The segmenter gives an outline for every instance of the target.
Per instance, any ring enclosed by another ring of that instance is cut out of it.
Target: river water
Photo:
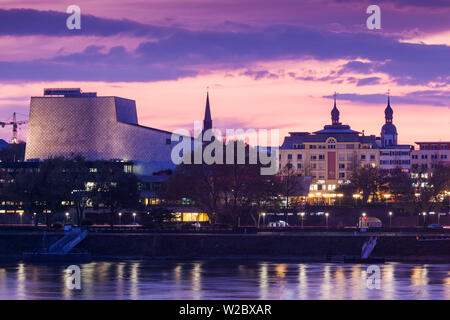
[[[368,265],[358,264],[318,263],[285,263],[257,261],[204,261],[180,262],[146,261],[94,262],[80,265],[80,281],[81,289],[71,289],[67,284],[70,274],[66,269],[67,265],[45,265],[17,263],[0,263],[0,299],[450,299],[450,264],[421,264],[387,263],[377,266],[381,269],[367,270]]]

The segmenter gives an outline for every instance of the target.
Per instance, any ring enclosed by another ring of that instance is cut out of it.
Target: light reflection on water
[[[288,263],[237,261],[205,261],[183,262],[141,261],[124,261],[122,262],[96,262],[80,265],[82,274],[82,290],[71,290],[66,287],[66,265],[38,265],[19,263],[0,264],[0,299],[450,299],[450,264],[418,264],[388,263],[381,265],[381,289],[368,289],[366,283],[366,265],[358,264],[320,263]]]

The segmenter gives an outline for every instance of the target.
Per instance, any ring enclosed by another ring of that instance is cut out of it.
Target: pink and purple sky
[[[206,91],[209,87],[214,126],[221,128],[277,128],[281,130],[280,140],[290,131],[314,131],[329,123],[333,92],[338,92],[338,107],[341,113],[341,121],[356,130],[378,135],[383,123],[387,89],[391,90],[391,104],[394,110],[394,122],[399,133],[399,143],[450,140],[450,0],[399,0],[371,2],[358,0],[140,0],[127,1],[113,0],[66,1],[0,0],[0,120],[8,119],[14,111],[19,113],[18,119],[27,119],[30,96],[42,95],[43,87],[80,87],[84,91],[96,91],[100,95],[114,95],[136,100],[140,124],[167,130],[181,128],[192,129],[193,121],[203,119]],[[381,7],[381,30],[366,29],[367,6],[375,3]],[[81,30],[66,29],[67,7],[73,3],[81,8]],[[11,127],[0,128],[0,138],[11,140]],[[19,132],[19,137],[26,141],[26,125]]]

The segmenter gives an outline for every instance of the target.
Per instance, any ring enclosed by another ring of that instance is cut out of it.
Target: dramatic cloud
[[[375,67],[374,63],[370,63],[358,61],[350,61],[344,65],[338,73],[340,74],[349,73],[357,73],[366,74],[373,73],[374,71],[374,67]]]
[[[278,79],[279,77],[279,75],[274,73],[272,73],[266,70],[252,71],[254,70],[248,70],[240,74],[241,75],[249,76],[255,80],[259,80],[265,78],[274,79]]]
[[[426,84],[430,82],[448,84],[450,71],[450,47],[442,45],[433,45],[402,43],[397,38],[365,33],[338,33],[302,27],[284,26],[275,26],[264,28],[254,28],[249,31],[196,31],[179,29],[161,32],[159,28],[126,22],[101,19],[96,32],[103,33],[142,30],[159,30],[151,34],[152,40],[143,42],[133,51],[127,51],[121,46],[114,47],[104,53],[99,46],[91,46],[78,53],[58,56],[54,58],[19,62],[0,62],[2,80],[66,80],[141,81],[152,81],[172,79],[188,76],[193,76],[206,70],[220,70],[246,68],[250,64],[262,61],[274,61],[284,59],[300,59],[311,58],[324,61],[340,59],[352,60],[338,72],[357,72],[365,74],[380,72],[389,75],[393,81],[404,84]],[[271,76],[271,72],[267,70],[267,74],[263,73],[250,75],[256,78]],[[43,26],[41,32],[64,32]],[[111,31],[105,26],[117,24]],[[363,80],[360,85],[369,84],[368,80]],[[371,62],[354,61],[360,58]],[[343,81],[333,74],[335,81]],[[130,28],[136,24],[138,29]],[[38,13],[46,15],[54,13]]]
[[[412,141],[419,136],[423,139],[448,139],[450,72],[450,18],[450,1],[381,0],[376,3],[371,1],[341,0],[179,0],[147,1],[76,0],[82,11],[82,29],[69,31],[66,27],[68,3],[45,0],[39,1],[3,0],[0,12],[0,119],[5,120],[15,111],[26,114],[30,105],[25,96],[42,94],[42,87],[80,87],[87,91],[96,91],[101,95],[117,95],[137,100],[139,119],[144,119],[147,125],[164,128],[202,118],[204,110],[204,94],[208,85],[212,99],[214,122],[217,126],[265,127],[269,124],[286,131],[313,131],[328,121],[332,101],[321,98],[325,93],[344,92],[337,99],[346,101],[341,111],[343,119],[368,132],[379,132],[378,118],[382,122],[386,96],[383,92],[389,88],[393,91],[392,101],[402,141]],[[382,30],[366,30],[367,8],[371,3],[381,6]],[[3,128],[4,137],[10,138],[10,128]]]
[[[397,7],[410,7],[431,8],[450,8],[450,4],[448,0],[391,0],[378,0],[376,3],[379,5],[387,4],[396,6]],[[373,0],[333,0],[337,3],[349,3],[353,2],[373,4]]]
[[[391,103],[395,104],[412,105],[419,105],[417,106],[429,105],[439,107],[446,107],[450,108],[450,92],[446,91],[432,90],[425,90],[421,91],[416,91],[401,95],[391,96]],[[375,105],[385,104],[387,100],[386,94],[366,94],[344,93],[340,93],[338,96],[339,100],[358,102],[369,104],[377,104]],[[334,96],[328,95],[323,98],[334,99]]]
[[[370,77],[366,78],[360,79],[357,81],[357,86],[363,86],[368,85],[379,84],[381,79],[382,78],[376,77]]]
[[[171,33],[173,29],[169,28],[146,25],[128,20],[117,20],[100,18],[87,14],[82,14],[82,26],[81,30],[68,30],[66,26],[66,19],[70,16],[64,12],[49,11],[41,11],[30,9],[14,9],[8,10],[0,9],[0,35],[18,35],[22,36],[27,35],[66,36],[88,35],[109,36],[121,33],[131,33],[137,36],[161,37]]]

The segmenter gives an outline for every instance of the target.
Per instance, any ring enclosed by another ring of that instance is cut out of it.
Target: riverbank
[[[188,234],[154,233],[105,233],[91,233],[77,248],[89,251],[95,260],[134,259],[191,260],[200,259],[229,259],[307,261],[323,262],[338,260],[345,256],[359,256],[364,243],[372,234],[378,237],[377,244],[372,254],[373,257],[382,257],[389,261],[436,263],[450,262],[450,241],[447,234],[391,233],[380,234],[362,233],[329,234],[285,233],[239,234],[206,234],[192,233]],[[6,232],[0,234],[0,260],[11,259],[20,259],[23,252],[37,250],[55,241],[62,236],[63,232],[47,232],[45,238],[41,232],[24,233],[18,232]]]

